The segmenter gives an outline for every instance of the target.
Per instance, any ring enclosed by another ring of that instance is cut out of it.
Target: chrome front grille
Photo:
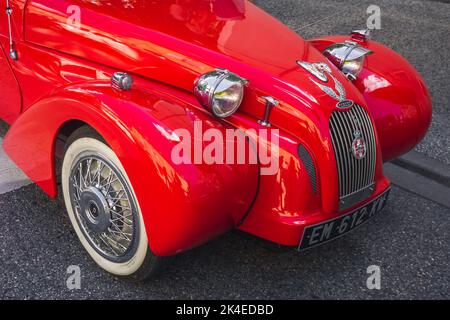
[[[340,210],[346,209],[370,196],[374,189],[374,180],[376,161],[376,147],[374,129],[371,121],[368,115],[363,108],[355,104],[352,108],[344,112],[338,111],[334,111],[330,119],[330,129],[337,163],[339,179],[340,205]],[[361,159],[357,159],[354,154],[352,149],[352,145],[359,132],[360,137],[364,140],[366,147],[366,153],[365,157]]]

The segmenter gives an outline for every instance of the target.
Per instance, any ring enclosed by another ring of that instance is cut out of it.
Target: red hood
[[[250,80],[251,87],[271,95],[293,106],[304,106],[314,109],[320,106],[322,111],[331,112],[336,102],[311,82],[311,75],[296,64],[297,59],[313,62],[326,61],[324,57],[293,31],[249,2],[242,0],[163,0],[159,1],[141,0],[126,2],[119,1],[57,0],[30,0],[26,12],[25,35],[27,40],[43,46],[113,67],[118,70],[130,72],[191,91],[195,79],[201,74],[218,67],[226,68]],[[349,98],[357,101],[362,99],[352,85],[332,66],[336,77],[345,85]],[[79,29],[67,18],[67,8],[79,3],[81,24]]]

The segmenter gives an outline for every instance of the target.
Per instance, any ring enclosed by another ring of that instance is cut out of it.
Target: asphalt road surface
[[[278,250],[257,239],[246,236],[238,232],[232,232],[206,245],[177,256],[171,267],[159,278],[148,283],[136,284],[118,280],[100,270],[87,256],[73,231],[60,201],[50,201],[36,186],[32,185],[13,192],[0,196],[1,218],[0,231],[0,251],[2,271],[0,275],[0,298],[37,299],[70,298],[127,299],[220,299],[224,298],[237,299],[314,299],[331,298],[335,299],[414,298],[450,298],[449,257],[449,209],[395,188],[391,196],[391,201],[381,214],[352,233],[333,242],[300,254],[292,250]],[[81,290],[68,290],[66,284],[66,270],[71,265],[78,265],[81,270]],[[370,265],[378,265],[381,271],[381,290],[368,290],[366,284],[368,276],[367,269]]]
[[[298,253],[293,250],[280,250],[262,241],[238,232],[231,232],[201,247],[179,255],[168,270],[159,278],[150,282],[137,284],[118,280],[100,270],[84,251],[71,227],[61,200],[49,200],[39,188],[28,182],[6,158],[0,148],[0,245],[0,298],[7,299],[95,299],[223,299],[322,299],[326,298],[341,299],[396,299],[450,299],[450,209],[394,185],[390,201],[381,214],[348,235],[330,243],[303,253]],[[417,150],[449,164],[449,149],[450,93],[446,78],[449,73],[448,60],[450,47],[450,5],[442,2],[408,1],[353,1],[309,0],[305,1],[285,0],[260,0],[256,2],[307,38],[323,34],[342,33],[365,24],[367,4],[379,4],[383,13],[383,26],[374,37],[404,54],[423,74],[430,86],[435,106],[433,125],[429,135]],[[66,285],[67,268],[72,265],[80,266],[81,273],[81,290],[69,290]],[[367,268],[372,265],[379,266],[381,271],[381,290],[369,290],[366,285]],[[0,127],[0,138],[6,130]]]

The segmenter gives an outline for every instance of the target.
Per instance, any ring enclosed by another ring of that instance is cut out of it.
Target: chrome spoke
[[[78,170],[79,177],[80,181],[79,186],[82,187],[84,186],[84,184],[82,172],[82,162],[80,162]]]
[[[112,222],[113,226],[117,229],[115,230],[110,229],[109,231],[115,234],[117,234],[118,232],[118,234],[129,242],[131,242],[131,240],[132,239],[128,238],[127,234],[131,236],[133,234],[127,233],[122,232],[118,226],[114,223],[113,224]]]
[[[130,225],[134,222],[126,217],[122,216],[122,217],[111,219],[111,221],[112,223],[118,221],[119,221],[125,224]]]
[[[106,244],[109,249],[111,250],[114,255],[118,255],[118,254],[109,242],[110,241],[108,241],[104,239],[104,235],[103,234],[99,236],[99,238],[102,242]]]
[[[87,164],[86,174],[84,178],[86,185],[87,186],[89,186],[91,183],[90,173],[91,169],[92,159],[88,159]]]
[[[106,233],[103,233],[103,236],[107,239],[112,242],[111,245],[117,245],[123,249],[124,251],[128,248],[124,246],[117,241],[116,241],[108,236]]]
[[[111,169],[109,167],[109,174],[107,178],[106,179],[106,183],[99,186],[99,188],[103,188],[105,187],[110,183],[112,176],[113,173]]]
[[[110,181],[108,185],[108,189],[106,190],[106,194],[109,194],[109,192],[113,183],[114,183],[119,180],[118,179],[117,176],[114,180]]]
[[[92,178],[92,182],[98,179],[97,183],[97,187],[99,187],[100,186],[101,172],[103,168],[104,164],[101,162],[97,161],[98,163],[98,165],[95,173],[93,177]]]
[[[112,205],[113,206],[115,206],[122,201],[128,201],[128,196],[126,199],[116,198],[117,200],[116,199]],[[125,196],[126,194],[124,190]],[[124,206],[119,206],[122,207]],[[109,199],[111,199],[110,197]],[[120,194],[120,191],[119,192]]]
[[[116,200],[121,201],[121,200],[125,201],[128,201],[128,197],[123,198],[121,197],[122,198],[113,197],[109,197],[108,199],[116,201]]]

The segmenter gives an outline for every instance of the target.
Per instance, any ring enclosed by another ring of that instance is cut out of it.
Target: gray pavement
[[[3,142],[3,138],[8,128],[4,122],[0,121],[0,194],[3,194],[12,190],[14,190],[26,185],[30,184],[31,182],[26,176],[8,157],[5,153],[2,147]]]
[[[31,182],[20,169],[16,167],[3,151],[1,147],[4,140],[0,137],[0,194],[2,194],[14,190],[31,183]]]

